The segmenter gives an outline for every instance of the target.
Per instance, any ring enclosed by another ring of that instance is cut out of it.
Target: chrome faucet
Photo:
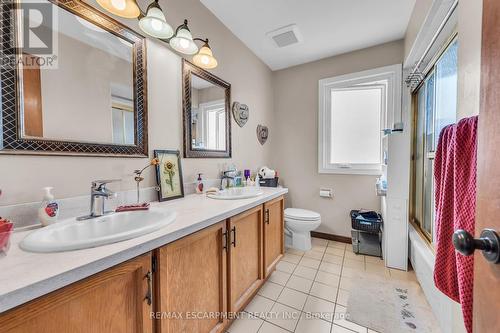
[[[223,171],[221,177],[221,182],[220,189],[223,190],[225,188],[229,187],[228,184],[229,180],[233,180],[234,178],[233,176],[229,176],[228,174],[236,172],[234,170],[230,170],[228,171]],[[226,180],[226,187],[223,186],[224,180]]]
[[[112,180],[96,180],[91,183],[91,195],[90,210],[90,214],[86,216],[78,217],[77,220],[85,220],[94,218],[109,214],[113,212],[105,211],[105,199],[108,199],[116,197],[116,193],[106,188],[106,186],[108,183],[120,181],[117,178]]]

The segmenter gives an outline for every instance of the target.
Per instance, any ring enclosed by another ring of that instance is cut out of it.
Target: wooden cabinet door
[[[256,292],[263,282],[263,241],[262,237],[263,217],[262,205],[233,217],[228,220],[228,230],[230,242],[229,247],[229,257],[228,264],[229,275],[228,303],[229,311],[236,312],[241,310]]]
[[[227,235],[225,231],[225,222],[221,222],[165,246],[157,250],[157,259],[158,271],[155,282],[157,305],[157,311],[161,317],[157,320],[157,331],[165,333],[198,333],[219,332],[223,330],[226,323],[224,317],[217,318],[217,314],[222,314],[226,312],[227,303],[226,262]]]
[[[282,196],[264,204],[264,269],[266,278],[271,273],[275,266],[282,256],[284,252],[284,199]]]
[[[151,279],[151,254],[147,254],[126,262],[27,303],[0,315],[0,331],[12,333],[31,332],[86,333],[91,332],[100,333],[153,332],[153,321],[149,318],[152,309],[147,299]]]

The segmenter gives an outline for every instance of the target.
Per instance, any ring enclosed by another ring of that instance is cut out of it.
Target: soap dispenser
[[[38,216],[40,221],[43,226],[46,226],[57,222],[59,211],[59,204],[55,200],[53,195],[51,192],[53,188],[51,187],[45,187],[44,189],[45,193],[40,207],[38,211]]]
[[[201,175],[203,174],[199,173],[196,185],[196,193],[200,194],[203,193],[204,187],[203,181]]]

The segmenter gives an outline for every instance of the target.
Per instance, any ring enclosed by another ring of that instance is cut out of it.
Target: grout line
[[[306,257],[304,252],[302,255],[293,254],[301,258],[296,264],[285,260],[282,261],[295,265],[291,273],[279,271],[286,274],[290,274],[284,286],[277,284],[283,287],[276,300],[271,299],[262,295],[258,295],[273,302],[271,309],[277,304],[293,309],[294,312],[298,312],[299,316],[294,328],[293,331],[286,329],[267,320],[267,315],[263,320],[257,331],[260,331],[265,321],[266,322],[271,325],[292,333],[296,331],[299,322],[305,312],[304,309],[308,299],[311,297],[317,298],[334,304],[332,322],[330,322],[320,317],[318,318],[330,324],[330,333],[334,330],[334,325],[350,332],[356,332],[350,328],[344,327],[342,324],[334,323],[335,313],[338,309],[338,305],[344,308],[348,307],[338,303],[339,297],[340,285],[342,278],[351,279],[344,276],[346,266],[344,266],[348,258],[346,255],[347,251],[347,245],[343,247],[343,252],[340,271],[337,286],[335,301],[327,300],[310,294],[313,283],[316,283],[328,286],[333,288],[334,287],[315,280],[320,271],[319,266],[317,268],[313,268],[305,266],[300,266],[310,269],[314,269],[315,273],[312,282],[311,287],[307,293],[286,286],[293,275],[310,281],[312,280],[294,274],[298,268],[300,263],[303,258],[306,258],[320,261],[320,265],[324,262],[328,247],[335,248],[327,243],[322,252],[322,255],[320,260],[313,258]],[[300,311],[277,300],[282,294],[285,288],[287,288],[301,293],[307,295],[306,302]],[[366,272],[367,267],[366,256],[364,256],[363,259],[364,267],[363,271]],[[366,330],[363,332],[367,332],[368,328],[360,325],[360,326]],[[342,290],[349,292],[351,290],[346,290],[342,288]],[[329,272],[324,272],[327,273],[337,275]],[[339,257],[337,254],[331,254]],[[275,282],[269,281],[271,283]]]
[[[311,295],[310,292],[313,286],[316,281],[316,278],[319,271],[319,266],[320,266],[327,248],[328,242],[323,251],[323,253],[321,257],[320,264],[316,270],[316,272],[312,281],[312,283],[307,294],[308,296]],[[295,323],[294,332],[295,332],[302,316],[304,313],[302,310],[299,315],[299,320],[298,318],[296,325]],[[303,311],[305,304],[305,302],[302,309]],[[306,297],[306,301],[307,303],[307,299]],[[330,329],[331,331],[331,327],[330,325]],[[333,318],[332,321],[333,323]]]
[[[285,288],[291,289],[293,290],[307,295],[306,303],[309,296],[317,298],[334,304],[334,308],[333,313],[332,322],[319,318],[326,322],[330,325],[330,333],[333,329],[333,325],[335,325],[351,332],[356,332],[341,325],[339,325],[334,323],[335,315],[335,311],[337,308],[338,303],[337,303],[340,287],[340,283],[343,276],[344,266],[345,260],[347,259],[346,256],[347,246],[344,246],[342,258],[342,264],[340,264],[341,268],[339,275],[339,280],[337,286],[335,301],[327,300],[310,294],[312,287],[310,288],[308,293],[291,288],[287,287],[286,285],[290,279],[294,274],[298,267],[300,262],[304,257],[309,259],[318,260],[318,259],[306,257],[304,254],[300,255],[300,259],[298,263],[291,263],[295,266],[290,275],[278,297],[278,300]],[[299,312],[299,317],[293,331],[290,331],[264,319],[263,322],[267,322],[272,325],[283,329],[289,332],[295,332],[302,316],[305,312],[303,311],[305,304],[300,311],[294,308],[289,305],[268,298],[264,296],[260,295],[260,296],[268,299],[274,302],[273,306],[277,303],[281,305],[286,306],[293,309]],[[333,287],[315,280],[320,271],[319,266],[315,269],[310,267],[304,266],[300,267],[305,267],[310,269],[314,269],[316,272],[311,284],[318,283],[326,286]],[[320,261],[320,266],[323,262],[326,252],[327,254],[326,250],[329,246],[328,242],[327,244],[322,252],[321,260]],[[366,263],[364,258],[364,269],[366,272]],[[329,274],[338,275],[328,272],[324,272]],[[258,330],[262,327],[263,323],[262,323]],[[302,277],[303,279],[310,280],[308,279]],[[367,330],[369,328],[363,327]],[[298,257],[299,255],[294,254]],[[282,273],[287,273],[286,271]],[[300,277],[296,275],[294,276]]]
[[[343,255],[341,269],[340,274],[340,278],[338,284],[337,293],[335,298],[334,315],[333,313],[332,325],[333,323],[335,318],[335,314],[337,309],[338,293],[339,295],[340,286],[342,278],[343,275],[342,275],[344,268],[344,264],[346,257],[346,246],[344,246],[344,253]],[[333,324],[332,327],[333,329]]]
[[[304,256],[304,254],[302,254],[300,260],[294,265],[296,265],[289,277],[285,283],[285,285],[278,296],[274,302],[273,306],[272,306],[270,312],[272,309],[277,304],[275,303],[286,306],[295,310],[295,309],[288,305],[283,304],[279,302],[278,301],[278,300],[286,287],[286,285],[299,265],[300,262]],[[280,326],[276,325],[271,322],[270,322],[265,319],[263,320],[273,325],[281,328],[285,330],[294,333],[296,326],[293,331],[290,331]],[[300,310],[299,319],[299,321],[302,313]],[[288,288],[291,289],[293,288]],[[259,329],[260,331],[260,326]]]

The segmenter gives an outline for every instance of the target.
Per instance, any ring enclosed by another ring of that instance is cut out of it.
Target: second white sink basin
[[[74,250],[95,247],[138,237],[155,231],[175,221],[176,213],[172,211],[151,208],[150,210],[144,211],[122,212],[91,219],[79,221],[75,218],[67,219],[46,227],[38,229],[27,235],[19,245],[24,250],[34,252],[54,252]]]
[[[254,187],[237,187],[225,189],[216,193],[211,193],[206,196],[213,199],[228,200],[233,200],[251,198],[256,197],[263,194],[263,191],[258,188]]]

